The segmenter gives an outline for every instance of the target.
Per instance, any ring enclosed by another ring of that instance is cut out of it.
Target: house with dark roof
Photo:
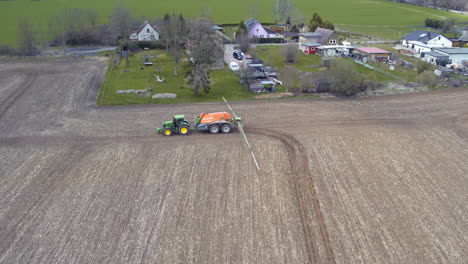
[[[314,32],[320,34],[320,39],[316,42],[322,45],[339,45],[341,44],[335,31],[333,30],[322,28],[317,28]]]
[[[130,40],[135,41],[146,41],[159,40],[159,33],[156,31],[158,27],[150,25],[146,20],[145,23],[138,29],[130,33],[129,38]]]
[[[252,18],[246,21],[245,24],[249,38],[276,38],[281,37],[280,35],[274,32],[263,27],[260,22]]]
[[[402,38],[402,45],[413,50],[415,52],[419,54],[423,52],[430,52],[432,48],[447,47],[452,47],[452,41],[446,37],[441,34],[429,31],[415,30]]]

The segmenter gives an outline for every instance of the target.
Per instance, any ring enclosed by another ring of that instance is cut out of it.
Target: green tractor
[[[172,121],[167,121],[162,123],[163,128],[157,128],[156,131],[158,133],[162,133],[166,136],[170,136],[174,134],[185,135],[191,134],[190,133],[190,123],[186,120],[184,115],[174,115]]]

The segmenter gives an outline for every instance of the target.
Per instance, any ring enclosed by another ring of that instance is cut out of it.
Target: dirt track
[[[232,106],[245,121],[246,130],[254,146],[262,171],[257,172],[239,134],[217,135],[194,133],[187,137],[164,137],[153,133],[155,127],[175,113],[184,113],[191,119],[199,112],[227,110],[222,103],[98,108],[93,103],[105,70],[106,61],[83,60],[72,62],[14,63],[0,65],[0,263],[260,263],[467,263],[468,233],[468,89],[463,89],[412,95],[346,100],[319,100],[315,99],[233,102]]]

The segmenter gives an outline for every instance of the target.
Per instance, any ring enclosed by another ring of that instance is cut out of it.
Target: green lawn
[[[276,45],[264,45],[256,47],[257,56],[263,60],[266,65],[271,65],[278,71],[286,67],[291,68],[297,69],[304,72],[315,72],[324,71],[327,67],[315,67],[321,64],[322,57],[314,54],[310,55],[303,53],[299,51],[296,63],[286,63],[283,54],[284,47]],[[377,81],[390,81],[395,79],[385,75],[368,68],[362,65],[356,64],[356,69],[367,78]]]
[[[145,51],[137,54],[133,54],[130,58],[130,66],[127,67],[124,59],[119,66],[115,67],[109,66],[106,76],[97,99],[97,105],[117,105],[150,104],[183,103],[198,102],[221,101],[223,96],[231,100],[244,100],[250,98],[252,94],[242,91],[242,87],[239,82],[239,77],[228,69],[216,70],[211,72],[213,83],[211,90],[208,94],[202,92],[196,97],[193,91],[186,85],[183,78],[182,67],[180,67],[178,76],[173,76],[174,66],[173,59],[163,51],[159,50],[153,51]],[[159,93],[173,93],[177,94],[177,98],[173,99],[153,99],[150,97],[140,97],[135,94],[117,94],[116,90],[124,90],[133,89],[137,90],[149,88],[147,87],[153,87],[152,95]],[[154,66],[143,66],[144,56],[153,56],[149,60],[154,62]],[[166,82],[162,83],[155,80],[154,74],[160,75],[160,78],[165,78]]]
[[[314,72],[319,71],[324,69],[324,67],[314,67],[321,64],[322,57],[316,55],[309,55],[302,52],[298,49],[297,59],[296,63],[289,63],[285,61],[284,52],[285,47],[280,45],[258,45],[256,48],[256,52],[258,57],[263,60],[266,65],[270,65],[279,71],[280,70],[285,67],[294,68],[298,69],[302,71],[310,72]]]
[[[0,38],[0,43],[15,43],[18,19],[26,17],[33,19],[36,25],[45,31],[49,18],[58,14],[66,8],[80,8],[84,9],[93,8],[97,10],[100,23],[106,23],[113,7],[119,3],[123,3],[132,9],[134,14],[138,17],[151,20],[166,13],[182,13],[187,17],[194,17],[204,14],[211,17],[215,23],[237,23],[241,20],[245,20],[252,16],[252,10],[256,10],[256,17],[261,21],[272,22],[272,8],[275,1],[269,0],[239,0],[235,1],[201,0],[196,1],[190,0],[166,1],[136,0],[44,0],[40,1],[22,0],[15,1],[0,1],[0,21],[2,28]],[[382,0],[292,0],[299,9],[308,22],[314,12],[318,12],[323,18],[331,21],[341,28],[356,31],[364,34],[387,38],[393,38],[404,35],[423,24],[426,17],[442,18],[449,17],[454,17],[461,21],[468,22],[468,16],[432,9]]]

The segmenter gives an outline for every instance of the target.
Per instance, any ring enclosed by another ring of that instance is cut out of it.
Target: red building
[[[315,54],[318,47],[322,45],[318,43],[303,43],[305,44],[300,44],[300,47],[303,52],[307,54]]]

